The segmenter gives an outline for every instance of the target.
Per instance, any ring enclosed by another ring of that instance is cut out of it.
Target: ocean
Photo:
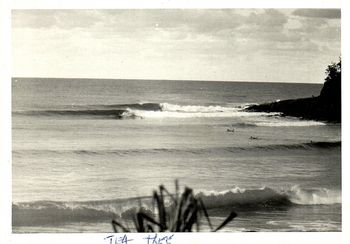
[[[252,231],[341,231],[341,124],[331,124],[281,116],[277,113],[244,112],[244,108],[250,104],[293,98],[317,96],[322,88],[320,84],[241,82],[87,79],[12,78],[12,229],[14,233],[25,233],[112,232],[111,219],[124,215],[141,203],[146,208],[152,209],[150,198],[152,191],[162,183],[170,192],[174,192],[174,181],[178,179],[181,189],[185,186],[191,187],[201,197],[207,208],[214,226],[222,222],[231,209],[239,215],[221,231],[231,232]],[[209,230],[203,220],[203,230]]]

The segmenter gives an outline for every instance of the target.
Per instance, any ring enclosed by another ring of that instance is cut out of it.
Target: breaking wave
[[[256,123],[256,126],[273,127],[282,127],[295,126],[299,127],[312,126],[316,126],[325,125],[325,123],[317,121],[298,120],[293,120],[289,121],[283,121],[265,122],[260,122]]]
[[[37,116],[72,116],[109,117],[117,119],[140,118],[182,118],[205,117],[231,117],[258,116],[263,115],[268,113],[252,112],[245,112],[241,106],[233,107],[213,106],[215,105],[204,106],[184,105],[180,105],[165,103],[138,103],[134,104],[125,104],[103,105],[93,105],[78,107],[72,109],[50,110],[22,111],[15,111],[12,113],[16,115]]]
[[[304,189],[299,186],[294,186],[286,190],[277,191],[267,187],[256,189],[251,189],[247,190],[239,187],[229,190],[220,192],[212,191],[207,191],[199,192],[198,194],[206,205],[207,208],[229,207],[252,208],[256,208],[258,207],[267,208],[279,206],[304,205],[318,205],[322,204],[325,205],[341,203],[341,192],[337,190],[330,190],[325,188],[311,189]]]
[[[241,128],[254,127],[269,127],[312,126],[321,126],[326,124],[322,122],[307,120],[302,120],[294,118],[280,117],[280,113],[248,112],[245,110],[246,104],[221,106],[217,105],[209,105],[205,106],[193,105],[182,105],[166,103],[137,103],[133,104],[122,104],[98,105],[76,106],[68,109],[50,110],[20,111],[13,111],[13,115],[32,116],[44,116],[59,117],[66,116],[78,118],[90,118],[119,119],[162,119],[173,118],[177,119],[196,118],[249,118],[253,121],[233,123],[232,126]]]
[[[76,106],[70,109],[50,110],[20,111],[15,111],[12,113],[16,115],[33,116],[63,116],[91,118],[131,119],[154,119],[177,118],[223,118],[246,117],[250,117],[254,118],[261,117],[275,117],[281,114],[279,113],[249,112],[245,111],[246,104],[225,106],[213,105],[204,106],[194,105],[182,105],[166,103],[135,103],[133,104],[121,104],[99,105]],[[259,126],[270,127],[297,126],[314,126],[325,125],[325,123],[320,122],[295,119],[285,119],[272,119],[254,122],[244,122],[233,124],[231,125],[235,127],[255,127]]]
[[[276,119],[272,119],[268,121],[248,122],[233,123],[231,126],[234,128],[241,128],[260,127],[300,127],[317,126],[321,126],[326,125],[326,123],[318,121],[306,120],[302,120],[294,118],[281,118]]]
[[[204,106],[192,105],[181,105],[165,103],[160,103],[161,110],[156,111],[134,110],[129,110],[137,116],[144,118],[182,118],[211,117],[241,117],[256,116],[269,115],[266,113],[261,113],[251,112],[253,113],[242,111],[245,109],[240,106],[232,106],[228,107],[215,105]]]
[[[28,226],[48,224],[56,225],[61,223],[74,222],[99,222],[103,221],[110,222],[111,219],[117,217],[128,218],[139,206],[140,198],[132,198],[128,199],[116,199],[96,201],[69,202],[47,201],[42,201],[15,203],[12,204],[13,226]],[[337,190],[332,190],[323,188],[315,189],[303,189],[298,186],[294,186],[289,189],[277,191],[273,189],[266,187],[258,189],[245,189],[237,187],[233,189],[221,192],[211,191],[200,191],[197,194],[203,201],[208,210],[234,209],[238,209],[247,211],[251,210],[264,209],[270,211],[274,211],[274,209],[286,208],[301,205],[328,205],[341,203],[341,192]],[[141,197],[142,206],[145,211],[151,212],[152,208],[152,201],[150,197]]]

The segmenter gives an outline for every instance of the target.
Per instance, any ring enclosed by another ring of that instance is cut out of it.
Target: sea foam
[[[72,222],[91,222],[110,221],[112,218],[124,216],[131,211],[139,206],[140,199],[143,207],[148,211],[153,210],[151,197],[142,197],[141,199],[136,198],[124,199],[115,199],[95,201],[78,201],[70,202],[48,201],[22,202],[12,204],[13,218],[13,225],[18,226],[50,224],[54,221],[55,223]],[[208,210],[218,210],[217,213],[226,209],[235,209],[238,211],[255,211],[258,209],[269,211],[301,205],[329,205],[341,203],[341,192],[338,190],[333,190],[324,188],[310,189],[305,189],[298,186],[294,186],[286,190],[276,190],[268,187],[264,187],[255,189],[247,189],[236,187],[232,189],[218,192],[214,191],[203,190],[196,193],[197,197],[200,197]]]

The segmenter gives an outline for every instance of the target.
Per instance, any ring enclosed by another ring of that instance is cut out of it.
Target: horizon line
[[[35,78],[42,79],[71,79],[96,80],[124,80],[129,81],[127,80],[138,81],[189,81],[193,81],[198,82],[196,81],[215,82],[226,82],[247,83],[278,83],[299,84],[320,84],[320,85],[324,84],[324,80],[322,83],[310,82],[302,82],[294,81],[296,82],[290,81],[266,81],[252,80],[254,81],[248,80],[207,80],[187,79],[182,80],[180,79],[153,79],[143,78],[145,79],[137,78],[89,78],[83,77],[85,78],[73,77],[35,77],[15,76],[11,76],[11,79],[19,79],[23,78],[30,79],[37,79]]]

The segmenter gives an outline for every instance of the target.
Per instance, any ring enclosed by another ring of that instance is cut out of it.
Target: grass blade
[[[214,231],[215,232],[221,229],[230,222],[236,217],[237,217],[237,214],[233,211],[232,211],[229,216],[225,219],[221,225],[217,227]]]
[[[130,230],[122,225],[122,224],[115,220],[112,220],[112,225],[114,232],[118,233],[118,231],[117,227],[120,227],[122,230],[122,232],[130,232]]]
[[[213,229],[213,227],[211,223],[209,215],[203,202],[202,199],[199,198],[198,201],[200,205],[202,212],[203,210],[204,215],[206,218],[209,225],[211,232]]]

